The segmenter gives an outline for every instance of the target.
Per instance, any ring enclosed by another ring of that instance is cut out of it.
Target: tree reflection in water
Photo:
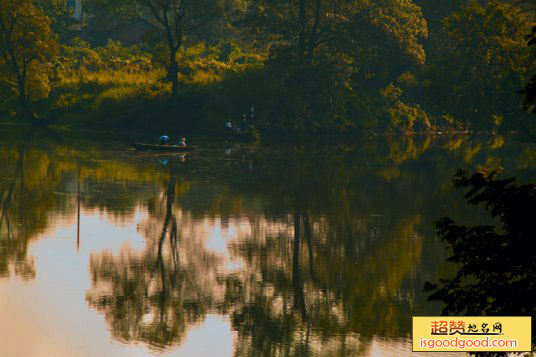
[[[146,250],[138,255],[125,248],[117,258],[108,253],[102,253],[91,257],[90,267],[94,287],[86,294],[89,304],[105,314],[115,338],[125,342],[140,341],[161,349],[181,343],[189,326],[201,322],[214,304],[215,273],[223,260],[205,250],[202,243],[188,236],[183,237],[180,228],[182,221],[180,212],[174,212],[177,181],[175,174],[171,173],[166,193],[156,205],[142,228],[146,237]],[[158,222],[162,222],[158,228]]]
[[[23,232],[24,217],[22,210],[25,190],[24,181],[25,145],[20,143],[11,155],[16,156],[16,164],[12,174],[7,181],[0,185],[0,248],[3,252],[0,256],[0,278],[4,276],[9,276],[11,269],[17,274],[28,280],[35,276],[35,271],[33,261],[27,257],[27,248],[30,237]],[[12,167],[7,166],[3,169],[10,171]]]
[[[188,327],[203,320],[208,312],[231,314],[232,326],[238,333],[235,349],[237,355],[262,354],[284,354],[297,355],[318,352],[328,344],[331,354],[339,355],[366,350],[368,342],[375,336],[398,338],[407,336],[416,298],[412,282],[421,258],[422,238],[418,230],[422,217],[410,211],[390,220],[368,213],[381,211],[382,201],[376,207],[370,197],[365,197],[365,206],[354,193],[363,183],[350,184],[354,171],[344,170],[344,161],[306,161],[298,165],[303,153],[295,153],[282,165],[264,167],[264,181],[246,179],[240,183],[242,191],[222,190],[223,197],[216,195],[215,202],[239,200],[244,193],[249,201],[262,201],[263,213],[253,208],[248,222],[252,227],[248,236],[232,241],[228,246],[230,256],[243,262],[241,269],[230,272],[226,271],[222,258],[209,251],[204,244],[204,237],[184,234],[196,231],[185,226],[187,209],[198,210],[185,204],[173,212],[174,204],[181,199],[175,195],[175,177],[180,174],[171,170],[166,194],[151,203],[151,216],[144,225],[147,247],[143,254],[135,254],[125,251],[118,258],[105,253],[92,257],[91,266],[94,287],[88,294],[88,302],[104,313],[116,338],[125,341],[143,341],[156,348],[169,347],[181,343]],[[192,182],[187,196],[203,183]],[[236,207],[243,207],[239,204],[226,204],[221,208]],[[216,209],[215,216],[226,214]],[[200,218],[208,214],[200,211]],[[319,169],[322,174],[311,174]]]
[[[173,348],[181,343],[192,326],[202,323],[207,314],[217,313],[230,316],[232,329],[236,332],[235,355],[344,355],[365,353],[376,339],[395,340],[409,338],[412,315],[439,312],[438,307],[427,304],[421,289],[423,282],[441,276],[446,265],[442,244],[435,238],[433,223],[439,216],[456,212],[467,221],[479,221],[480,213],[466,209],[462,199],[450,194],[450,176],[459,167],[479,168],[501,166],[530,176],[536,166],[536,151],[531,147],[508,143],[500,138],[466,140],[454,137],[439,140],[410,138],[389,138],[380,142],[364,142],[356,146],[318,147],[237,148],[225,163],[212,151],[185,161],[171,159],[162,167],[154,157],[108,157],[106,151],[76,150],[69,145],[59,145],[39,150],[33,147],[22,150],[18,145],[5,145],[0,152],[2,163],[8,169],[0,181],[3,220],[0,241],[0,274],[10,275],[9,267],[17,260],[31,262],[26,257],[28,242],[53,223],[48,219],[56,213],[76,214],[76,195],[58,195],[53,192],[70,192],[68,188],[79,177],[82,209],[97,209],[111,216],[127,217],[140,207],[147,216],[137,229],[145,238],[144,250],[136,251],[126,246],[118,254],[102,251],[93,253],[90,260],[91,287],[85,295],[89,305],[104,314],[115,339],[126,343],[142,342],[157,350]],[[234,236],[227,241],[224,253],[207,247],[207,237],[219,228]],[[234,233],[223,223],[230,221],[240,225],[247,234]],[[235,269],[227,266],[228,260],[241,262]],[[6,235],[8,216],[10,235]]]

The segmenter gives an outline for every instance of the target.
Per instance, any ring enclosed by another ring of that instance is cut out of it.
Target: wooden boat
[[[136,149],[136,150],[155,151],[179,152],[184,151],[189,151],[197,149],[197,146],[187,146],[165,145],[150,144],[142,143],[132,143],[132,147]]]

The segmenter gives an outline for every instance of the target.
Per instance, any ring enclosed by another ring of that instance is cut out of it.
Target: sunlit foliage
[[[16,95],[21,109],[28,118],[36,119],[31,107],[31,103],[36,100],[46,98],[50,90],[49,75],[51,68],[50,63],[56,51],[57,45],[50,27],[51,21],[44,11],[31,0],[8,0],[0,2],[0,81],[9,88],[12,95]]]
[[[534,67],[535,57],[526,44],[525,36],[529,33],[533,19],[531,13],[521,9],[515,1],[487,1],[469,0],[458,9],[443,20],[443,30],[446,36],[442,45],[443,53],[435,57],[429,69],[433,78],[430,83],[438,108],[446,113],[450,113],[474,127],[487,128],[498,127],[502,124],[514,128],[522,126],[517,118],[513,121],[511,113],[521,113],[521,97],[516,94],[527,81],[530,69]],[[507,115],[510,120],[504,123],[496,118]]]
[[[25,87],[20,85],[7,47],[0,62],[3,72],[0,81],[3,97],[0,113],[13,113],[15,97],[26,104],[39,101],[34,110],[54,119],[65,119],[64,125],[82,126],[105,125],[97,120],[87,120],[87,116],[118,118],[106,121],[106,126],[122,127],[127,119],[132,127],[143,129],[150,125],[178,127],[197,132],[222,133],[225,120],[238,121],[251,104],[256,104],[256,127],[264,135],[316,135],[361,134],[373,132],[396,132],[400,133],[484,130],[492,131],[521,130],[529,133],[534,124],[521,112],[522,98],[517,92],[529,83],[536,57],[526,42],[534,21],[534,13],[521,1],[454,0],[440,4],[419,0],[345,1],[323,0],[219,0],[215,1],[165,0],[138,0],[134,1],[88,0],[84,4],[85,15],[78,24],[70,16],[64,1],[15,2],[10,0],[1,5],[11,13],[18,8],[38,31],[37,46],[26,46],[40,55],[29,64]],[[97,77],[118,80],[105,86],[86,85],[87,79]],[[131,33],[134,40],[126,45],[114,40],[121,31]],[[106,106],[94,105],[96,97],[109,97],[112,91],[116,99]],[[80,78],[76,97],[65,95],[74,78]],[[60,56],[51,62],[55,40],[60,41]],[[128,73],[123,80],[112,72]],[[133,103],[141,103],[135,110],[129,110]],[[531,110],[529,97],[525,108]],[[14,37],[10,41],[23,43]]]

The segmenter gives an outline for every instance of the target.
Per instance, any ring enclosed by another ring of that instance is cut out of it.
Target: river
[[[472,225],[488,221],[483,211],[465,204],[462,191],[452,189],[452,178],[457,169],[492,170],[501,166],[504,176],[514,175],[526,181],[536,178],[536,146],[511,138],[496,136],[373,137],[350,143],[282,144],[241,144],[189,139],[201,148],[187,154],[156,154],[136,152],[128,147],[131,140],[150,140],[144,136],[86,133],[36,132],[4,127],[0,132],[0,356],[243,356],[247,355],[332,356],[411,356],[411,316],[440,314],[440,304],[429,302],[422,288],[424,283],[452,273],[445,246],[436,236],[433,222],[444,215]]]

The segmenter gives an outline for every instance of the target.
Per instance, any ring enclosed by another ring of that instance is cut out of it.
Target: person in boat
[[[247,131],[247,127],[248,125],[247,121],[247,117],[245,113],[243,116],[242,122],[240,127],[241,131],[242,132],[243,132]]]
[[[168,145],[169,139],[170,139],[167,135],[163,135],[159,138],[158,143],[160,145]]]
[[[182,137],[179,142],[178,145],[178,146],[182,147],[186,147],[187,146],[186,141],[187,140],[183,137]]]
[[[230,120],[228,120],[225,125],[226,130],[228,134],[231,134],[233,132],[233,128],[232,123]]]

